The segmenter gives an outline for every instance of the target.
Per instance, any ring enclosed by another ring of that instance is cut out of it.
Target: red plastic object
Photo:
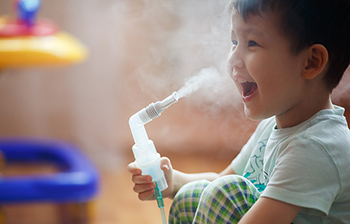
[[[54,23],[48,20],[43,20],[43,19],[36,22],[33,26],[29,26],[23,22],[20,22],[16,20],[6,19],[5,18],[3,23],[2,25],[0,20],[0,37],[7,37],[28,36],[45,36],[54,35],[58,30]]]

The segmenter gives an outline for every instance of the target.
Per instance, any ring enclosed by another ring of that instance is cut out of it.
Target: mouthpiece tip
[[[179,100],[178,94],[175,90],[175,93],[174,91],[172,95],[174,99],[176,102]]]

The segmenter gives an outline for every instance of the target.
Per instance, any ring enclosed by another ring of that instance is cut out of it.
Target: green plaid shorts
[[[212,182],[205,180],[192,182],[185,185],[179,190],[174,199],[170,210],[169,219],[169,224],[197,224],[214,223],[218,224],[227,223],[237,223],[259,198],[260,194],[257,188],[248,180],[242,176],[234,175],[230,175],[219,178]]]

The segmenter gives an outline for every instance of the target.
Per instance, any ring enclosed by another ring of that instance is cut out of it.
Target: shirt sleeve
[[[307,210],[308,213],[313,214],[321,213],[328,215],[331,205],[339,191],[340,181],[338,170],[333,160],[324,148],[316,142],[310,139],[299,137],[296,141],[292,141],[283,151],[279,153],[274,170],[270,175],[268,184],[262,195],[263,196],[271,198],[302,207]]]

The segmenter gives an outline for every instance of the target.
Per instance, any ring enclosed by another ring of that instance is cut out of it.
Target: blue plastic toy
[[[19,21],[24,23],[28,26],[32,26],[35,24],[36,20],[36,15],[39,9],[40,5],[40,0],[19,0],[15,3],[17,4],[17,9],[18,17]]]
[[[29,202],[38,202],[42,201],[49,202],[86,202],[92,199],[96,194],[98,190],[99,176],[97,171],[90,161],[74,146],[61,141],[47,140],[13,139],[0,139],[0,152],[2,152],[4,159],[6,163],[18,162],[22,163],[50,163],[56,165],[58,172],[54,173],[39,175],[17,176],[10,177],[0,176],[0,204],[8,203]]]

